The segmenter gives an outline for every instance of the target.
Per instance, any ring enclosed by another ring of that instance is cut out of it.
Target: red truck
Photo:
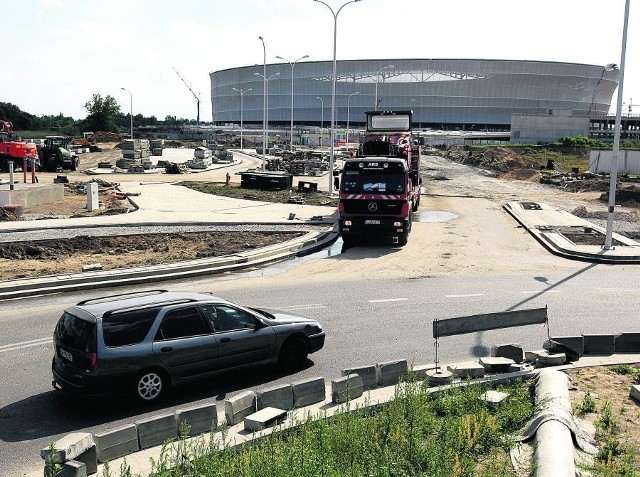
[[[412,212],[417,211],[419,207],[422,181],[420,177],[420,152],[418,142],[412,133],[412,111],[374,111],[366,112],[367,122],[365,139],[361,142],[355,157],[346,160],[341,171],[333,172],[340,177],[339,192],[339,227],[345,248],[352,246],[366,238],[379,238],[402,246],[406,244],[412,225]]]
[[[0,120],[0,172],[9,172],[10,168],[9,163],[13,162],[16,168],[22,168],[25,159],[33,162],[37,157],[37,149],[35,144],[12,140],[13,130],[13,124],[7,121]]]

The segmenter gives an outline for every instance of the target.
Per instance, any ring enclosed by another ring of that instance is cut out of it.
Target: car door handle
[[[231,338],[223,338],[219,341],[222,343],[230,342],[231,340]]]
[[[161,352],[171,352],[173,348],[171,347],[163,347],[162,349],[161,347]]]

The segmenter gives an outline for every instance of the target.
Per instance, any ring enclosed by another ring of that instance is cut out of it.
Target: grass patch
[[[510,435],[520,429],[532,414],[534,406],[529,383],[521,381],[500,389],[509,393],[509,398],[496,409],[478,398],[488,388],[484,386],[469,386],[445,391],[434,397],[428,394],[422,382],[412,382],[398,387],[393,401],[380,408],[357,409],[328,418],[313,420],[303,417],[298,426],[278,432],[239,447],[229,447],[226,434],[207,443],[203,438],[188,441],[184,438],[164,448],[159,459],[153,461],[151,477],[204,476],[269,476],[332,477],[355,476],[402,476],[469,477],[473,476],[510,477],[515,475],[505,452],[513,445]]]
[[[305,205],[320,205],[337,207],[338,198],[329,198],[327,192],[298,192],[294,189],[292,194],[289,190],[276,190],[272,191],[256,189],[244,188],[237,186],[230,186],[228,187],[221,183],[184,181],[179,184],[181,185],[200,192],[233,198],[254,200],[277,203],[287,203],[291,195],[298,197],[303,197]]]
[[[635,382],[640,382],[640,368],[627,364],[621,364],[617,365],[610,366],[611,370],[618,374],[623,375],[631,376]]]

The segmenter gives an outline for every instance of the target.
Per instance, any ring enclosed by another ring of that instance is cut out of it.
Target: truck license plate
[[[74,361],[73,360],[73,355],[65,350],[61,349],[60,350],[60,356],[64,358],[70,362]]]
[[[364,225],[378,225],[380,224],[380,220],[374,219],[365,219],[364,223],[366,224]]]

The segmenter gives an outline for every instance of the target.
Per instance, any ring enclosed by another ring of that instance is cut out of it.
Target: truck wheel
[[[55,156],[50,156],[52,157],[47,158],[44,165],[44,170],[47,172],[56,172],[57,170],[57,160]]]
[[[79,159],[77,156],[73,156],[72,159],[70,170],[72,171],[76,171],[78,169],[79,165]]]
[[[403,236],[398,236],[398,245],[400,246],[404,246],[407,244],[408,238],[406,235],[401,235]]]
[[[417,212],[419,207],[420,201],[420,197],[418,197],[418,199],[414,204],[412,208],[413,213],[414,212]]]
[[[351,237],[347,237],[343,236],[342,238],[343,242],[343,246],[342,249],[343,251],[348,249],[351,248],[357,244],[357,240],[355,238]]]

